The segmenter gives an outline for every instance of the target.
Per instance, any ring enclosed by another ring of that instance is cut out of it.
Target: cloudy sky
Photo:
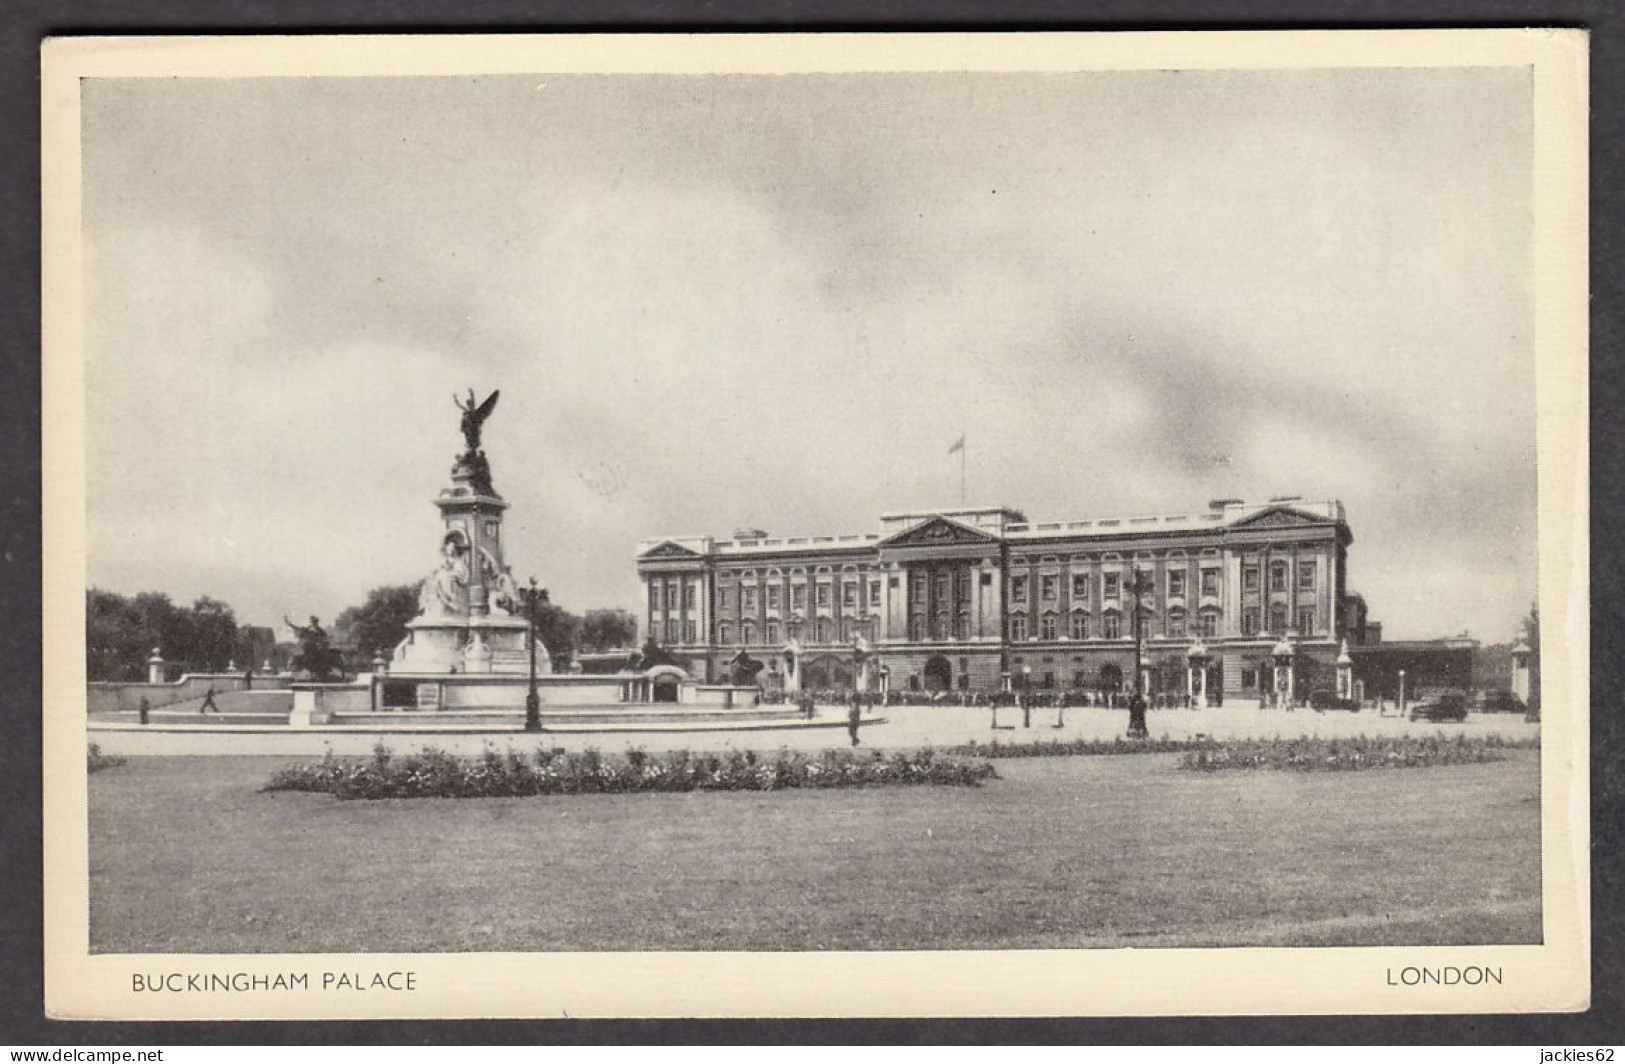
[[[89,581],[103,588],[225,598],[247,622],[338,612],[377,585],[418,579],[436,563],[436,495],[461,444],[452,392],[503,390],[484,438],[498,488],[509,501],[508,560],[570,609],[636,604],[635,541],[753,526],[784,534],[874,531],[879,513],[958,503],[958,436],[967,436],[970,502],[1013,505],[1035,520],[1189,513],[1216,497],[1341,497],[1355,535],[1349,575],[1392,637],[1509,636],[1535,594],[1535,464],[1530,292],[1530,80],[1525,70],[1457,69],[1258,72],[101,80],[84,85],[84,212],[87,260]]]

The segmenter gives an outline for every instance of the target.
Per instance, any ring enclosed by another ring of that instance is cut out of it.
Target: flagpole
[[[963,435],[960,449],[961,459],[961,507],[965,506],[967,502],[966,495],[966,448]]]

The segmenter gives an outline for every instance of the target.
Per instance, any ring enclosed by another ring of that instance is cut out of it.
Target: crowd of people
[[[865,697],[878,706],[951,706],[962,707],[1027,706],[1035,708],[1063,708],[1086,707],[1127,708],[1133,692],[1074,689],[1060,690],[1027,688],[995,693],[976,691],[894,691],[869,693]],[[846,705],[852,700],[851,688],[818,688],[797,692],[787,692],[781,689],[763,691],[759,699],[763,705],[802,704],[809,698],[815,705]],[[1164,692],[1146,696],[1147,709],[1198,708],[1198,702],[1185,695]],[[1210,697],[1204,704],[1211,705],[1221,704]]]

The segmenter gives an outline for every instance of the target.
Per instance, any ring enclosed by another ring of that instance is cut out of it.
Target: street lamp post
[[[1128,585],[1133,604],[1132,620],[1135,660],[1134,694],[1130,701],[1130,736],[1143,738],[1147,733],[1145,718],[1145,679],[1143,665],[1143,640],[1141,619],[1142,607],[1142,596],[1151,589],[1151,585],[1143,571],[1135,567]]]
[[[540,702],[537,681],[536,658],[537,634],[537,616],[539,604],[547,599],[547,590],[538,587],[536,578],[532,576],[529,581],[529,586],[522,591],[526,603],[529,626],[529,673],[525,723],[524,728],[526,732],[538,732],[542,731],[539,713]]]

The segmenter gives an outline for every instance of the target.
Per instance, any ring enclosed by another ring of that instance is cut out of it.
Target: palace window
[[[690,619],[683,621],[683,642],[686,644],[692,644],[696,642],[697,630],[695,621]]]
[[[1077,573],[1071,576],[1071,595],[1074,600],[1087,601],[1089,597],[1089,578],[1087,574]]]
[[[1246,565],[1243,570],[1243,590],[1256,593],[1259,589],[1260,572],[1258,565]]]
[[[1058,576],[1051,574],[1046,574],[1041,577],[1041,592],[1042,600],[1048,602],[1056,601],[1058,597]]]
[[[1071,615],[1070,622],[1070,635],[1073,640],[1085,640],[1089,638],[1089,618],[1087,614],[1080,612],[1076,612]]]
[[[1174,611],[1168,615],[1166,622],[1166,635],[1173,638],[1182,638],[1185,634],[1185,613]]]
[[[923,613],[913,613],[909,621],[909,640],[918,642],[924,640],[925,630],[925,618]]]
[[[1270,610],[1270,630],[1271,634],[1279,635],[1284,634],[1287,626],[1287,607],[1283,604],[1278,603],[1273,605]]]
[[[1220,573],[1218,569],[1204,569],[1201,574],[1201,595],[1208,597],[1217,597],[1219,592],[1219,579]]]
[[[1027,637],[1027,621],[1025,617],[1018,616],[1010,618],[1010,637],[1012,641],[1025,641]]]
[[[803,626],[801,622],[797,621],[791,621],[786,626],[788,638],[792,640],[800,640],[802,636]]]
[[[666,639],[668,643],[676,643],[678,640],[679,629],[678,620],[671,619],[666,622]]]
[[[1012,576],[1011,581],[1011,602],[1017,604],[1026,604],[1027,598],[1028,576]]]
[[[984,572],[980,574],[980,583],[982,587],[991,587],[992,583],[992,573],[988,572]]]
[[[1256,607],[1245,607],[1242,612],[1242,635],[1250,637],[1259,634],[1260,620],[1260,610]]]
[[[1280,561],[1272,563],[1270,569],[1270,591],[1275,592],[1283,592],[1287,590],[1287,563]]]
[[[1218,634],[1218,614],[1213,611],[1206,611],[1201,616],[1201,633],[1204,638],[1216,638]]]
[[[1104,597],[1109,600],[1115,599],[1119,598],[1120,574],[1116,573],[1106,573],[1104,576]]]
[[[832,622],[827,618],[820,618],[815,623],[815,641],[819,643],[828,643],[832,641],[833,629]]]
[[[741,643],[748,645],[755,643],[755,627],[753,623],[747,621],[741,624]]]
[[[662,585],[658,583],[652,582],[649,585],[649,607],[651,615],[659,611],[662,607]]]
[[[742,603],[741,608],[747,612],[754,612],[757,606],[757,589],[754,587],[744,587],[742,590]]]
[[[1109,613],[1103,619],[1102,634],[1104,639],[1115,640],[1121,638],[1121,617],[1114,613]]]
[[[916,604],[925,604],[928,588],[924,577],[917,574],[911,577],[911,601]]]
[[[780,627],[777,621],[768,621],[765,625],[765,642],[770,645],[777,645],[780,641]]]
[[[956,615],[954,638],[962,640],[969,637],[969,615],[967,611],[962,610]]]
[[[831,594],[831,589],[829,583],[820,583],[816,585],[815,600],[817,608],[827,608],[830,606]]]
[[[766,607],[767,609],[776,611],[780,609],[781,595],[781,590],[779,586],[775,585],[770,585],[765,589]]]
[[[933,636],[938,641],[943,641],[949,638],[949,620],[946,612],[937,614],[933,628]]]
[[[1168,594],[1172,597],[1182,597],[1185,592],[1185,570],[1169,570],[1168,575]]]
[[[858,587],[857,582],[844,582],[842,590],[842,602],[844,608],[857,608]]]
[[[717,625],[717,642],[722,645],[730,644],[732,636],[731,627],[727,622],[722,622]]]
[[[949,597],[950,589],[950,576],[946,573],[942,573],[937,576],[936,581],[936,593],[939,601],[945,600]]]
[[[1301,635],[1308,636],[1314,634],[1316,610],[1312,605],[1298,609],[1298,628]]]
[[[881,581],[877,578],[869,580],[869,604],[872,606],[879,603],[881,596]]]
[[[969,594],[969,572],[962,569],[954,571],[954,587],[956,596],[961,599],[967,598]]]
[[[1298,586],[1300,590],[1313,590],[1316,585],[1316,562],[1312,560],[1301,560],[1298,566]]]
[[[798,610],[804,610],[806,607],[806,585],[798,584],[791,587],[791,598],[792,608]]]
[[[683,584],[682,598],[683,608],[690,610],[695,609],[696,599],[696,582],[692,580],[685,580]]]
[[[1057,639],[1057,627],[1056,616],[1052,613],[1046,613],[1041,616],[1040,623],[1041,639],[1051,641]]]

